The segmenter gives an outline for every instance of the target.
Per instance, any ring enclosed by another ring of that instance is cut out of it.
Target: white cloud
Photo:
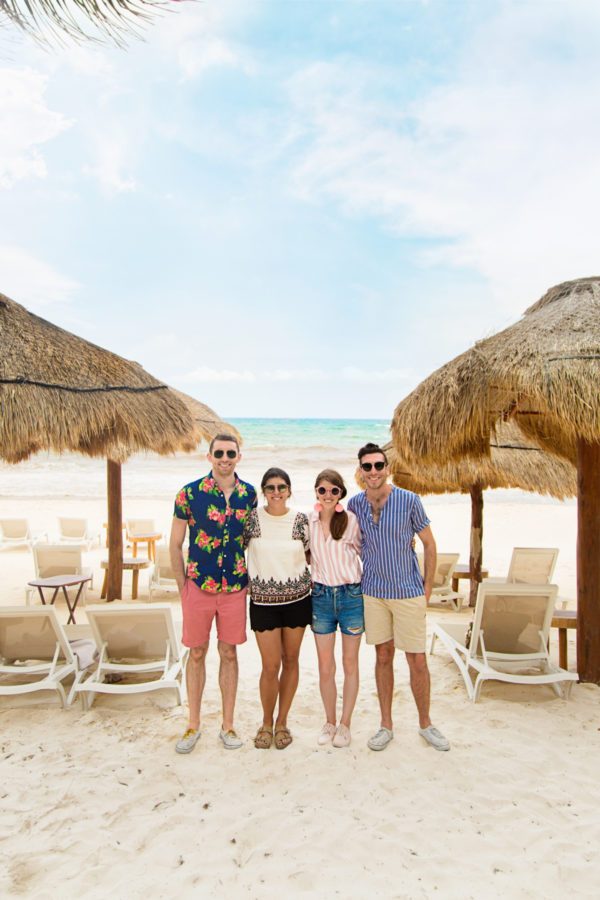
[[[91,151],[95,157],[95,164],[83,166],[83,174],[93,177],[98,180],[104,188],[121,193],[132,192],[138,188],[135,178],[129,172],[134,164],[135,152],[132,145],[133,134],[123,131],[108,129],[108,134],[97,134]]]
[[[390,368],[383,370],[373,370],[354,367],[344,367],[341,371],[341,376],[344,381],[363,383],[381,383],[392,384],[405,383],[414,379],[415,375],[411,370]]]
[[[77,282],[59,273],[51,266],[19,247],[0,245],[0,271],[2,275],[2,292],[32,311],[37,312],[49,305],[70,300],[79,287]]]
[[[598,253],[597,210],[600,192],[600,58],[595,50],[600,32],[600,6],[582,1],[573,5],[545,4],[542,16],[539,5],[505,4],[492,20],[473,32],[458,71],[447,81],[410,101],[392,104],[393,84],[389,82],[385,96],[380,91],[382,72],[374,73],[344,64],[316,64],[297,74],[288,84],[295,114],[291,129],[296,135],[297,161],[292,175],[297,192],[308,199],[335,199],[350,213],[378,215],[399,234],[441,240],[436,249],[421,253],[420,262],[427,266],[442,262],[473,269],[488,280],[506,311],[519,312],[555,281],[596,273]]]
[[[209,367],[201,367],[176,379],[181,383],[188,383],[195,382],[200,383],[219,382],[224,383],[228,382],[247,383],[265,382],[310,381],[321,381],[328,377],[326,373],[316,369],[288,370],[284,369],[253,371],[249,369],[239,370],[218,369]]]
[[[208,367],[201,367],[176,379],[179,383],[207,383],[211,382],[230,383],[274,383],[291,382],[302,384],[309,382],[334,383],[341,381],[359,383],[381,383],[392,384],[404,383],[414,378],[414,374],[408,370],[396,369],[375,370],[348,366],[335,371],[327,371],[320,369],[279,369],[254,371],[250,369],[240,370],[224,370]]]
[[[152,43],[176,59],[183,80],[194,80],[210,69],[222,67],[240,68],[249,73],[254,70],[254,63],[246,47],[234,38],[234,34],[254,12],[255,2],[229,2],[227,3],[209,3],[187,4],[173,14],[164,18],[152,37]]]
[[[46,104],[44,96],[48,78],[30,68],[13,69],[1,68],[0,76],[0,187],[9,188],[18,181],[30,177],[46,177],[46,164],[39,148],[43,144],[52,139],[72,124],[59,113],[51,111]]]

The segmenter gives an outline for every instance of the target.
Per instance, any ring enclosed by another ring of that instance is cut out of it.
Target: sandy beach
[[[218,741],[220,718],[216,646],[210,646],[201,740],[190,756],[176,756],[173,746],[186,725],[186,713],[169,690],[129,697],[100,696],[86,713],[75,703],[64,712],[50,693],[0,699],[2,772],[2,861],[0,887],[3,896],[113,898],[313,896],[319,897],[478,898],[596,897],[599,826],[597,811],[597,764],[600,748],[599,687],[575,684],[567,703],[549,689],[488,683],[478,704],[470,703],[457,669],[441,646],[431,658],[432,718],[453,743],[450,753],[437,753],[420,738],[404,660],[397,656],[393,743],[381,754],[367,750],[366,740],[379,724],[371,647],[361,648],[361,687],[352,725],[352,746],[346,750],[316,747],[322,717],[313,636],[307,632],[302,649],[300,684],[289,721],[295,740],[286,751],[256,751],[251,739],[261,718],[258,690],[259,656],[252,633],[240,650],[240,677],[235,724],[244,744],[240,751],[226,752]],[[484,563],[494,576],[505,573],[513,546],[557,546],[560,552],[554,580],[571,607],[575,600],[576,505],[513,492],[487,493],[484,515]],[[66,463],[40,459],[0,470],[1,515],[26,515],[34,529],[56,533],[56,514],[86,515],[98,532],[105,518],[104,463],[72,458]],[[159,530],[168,531],[174,492],[185,482],[205,472],[203,456],[131,461],[123,470],[124,515],[154,516]],[[349,459],[308,450],[282,450],[274,460],[264,451],[246,452],[239,473],[255,483],[269,463],[281,465],[292,473],[295,507],[310,507],[314,474],[325,465],[337,465],[354,492]],[[463,562],[468,561],[469,498],[448,496],[424,498],[440,551],[459,551]],[[24,604],[24,587],[34,570],[28,549],[0,549],[1,605]],[[104,546],[95,546],[87,556],[96,576],[87,602],[98,602]],[[471,614],[432,606],[428,620],[467,621]],[[569,639],[569,668],[575,671],[575,644]],[[164,594],[178,619],[181,612],[173,594]],[[147,577],[141,573],[140,600],[147,600]],[[130,575],[124,576],[124,600],[130,597]],[[557,660],[557,634],[552,632],[551,654]],[[58,604],[59,616],[66,622],[65,604]],[[76,621],[85,623],[85,608],[79,609]]]

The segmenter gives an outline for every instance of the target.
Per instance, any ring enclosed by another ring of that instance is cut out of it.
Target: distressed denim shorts
[[[363,597],[360,583],[335,586],[329,586],[316,583],[313,585],[312,602],[312,629],[315,634],[329,634],[335,632],[339,623],[341,633],[352,636],[361,635],[364,631]]]

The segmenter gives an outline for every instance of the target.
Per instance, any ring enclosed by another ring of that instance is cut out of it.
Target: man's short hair
[[[213,454],[212,453],[215,442],[220,441],[226,441],[235,443],[239,454],[239,442],[237,437],[229,433],[220,433],[213,437],[210,443],[209,449],[209,453]]]
[[[359,463],[361,462],[363,457],[374,453],[378,453],[382,455],[387,466],[388,462],[387,457],[383,449],[376,444],[371,442],[369,442],[359,449],[358,453],[358,457]]]

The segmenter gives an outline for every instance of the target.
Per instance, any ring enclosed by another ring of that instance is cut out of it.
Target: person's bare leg
[[[394,673],[393,666],[395,649],[393,639],[376,645],[375,677],[381,713],[381,727],[393,731],[392,717],[391,713],[394,683]]]
[[[238,670],[237,647],[218,640],[218,649],[220,658],[219,677],[219,683],[222,699],[222,727],[224,731],[233,730],[234,711],[238,680]]]
[[[200,729],[200,707],[206,678],[205,659],[209,644],[208,640],[205,644],[190,649],[186,669],[186,683],[189,712],[189,727],[195,731]]]
[[[413,695],[418,711],[420,728],[424,729],[431,725],[431,721],[429,716],[430,702],[430,677],[425,653],[410,653],[406,652],[406,657],[410,673],[410,684]]]
[[[344,676],[342,712],[339,722],[349,728],[352,715],[358,694],[359,684],[359,673],[358,658],[361,640],[361,635],[350,635],[342,634],[342,656]]]
[[[291,628],[283,627],[282,632],[282,642],[283,648],[282,667],[279,688],[279,704],[275,728],[287,726],[287,717],[298,685],[299,675],[299,653],[305,630],[304,627]]]
[[[263,710],[263,724],[271,729],[273,725],[275,707],[279,693],[279,675],[282,659],[282,628],[275,629],[255,632],[256,640],[261,655],[262,667],[259,684],[261,702]]]
[[[319,669],[319,685],[326,716],[326,721],[334,726],[336,725],[336,710],[337,692],[335,680],[336,667],[335,662],[335,632],[328,634],[314,634],[317,652]]]

